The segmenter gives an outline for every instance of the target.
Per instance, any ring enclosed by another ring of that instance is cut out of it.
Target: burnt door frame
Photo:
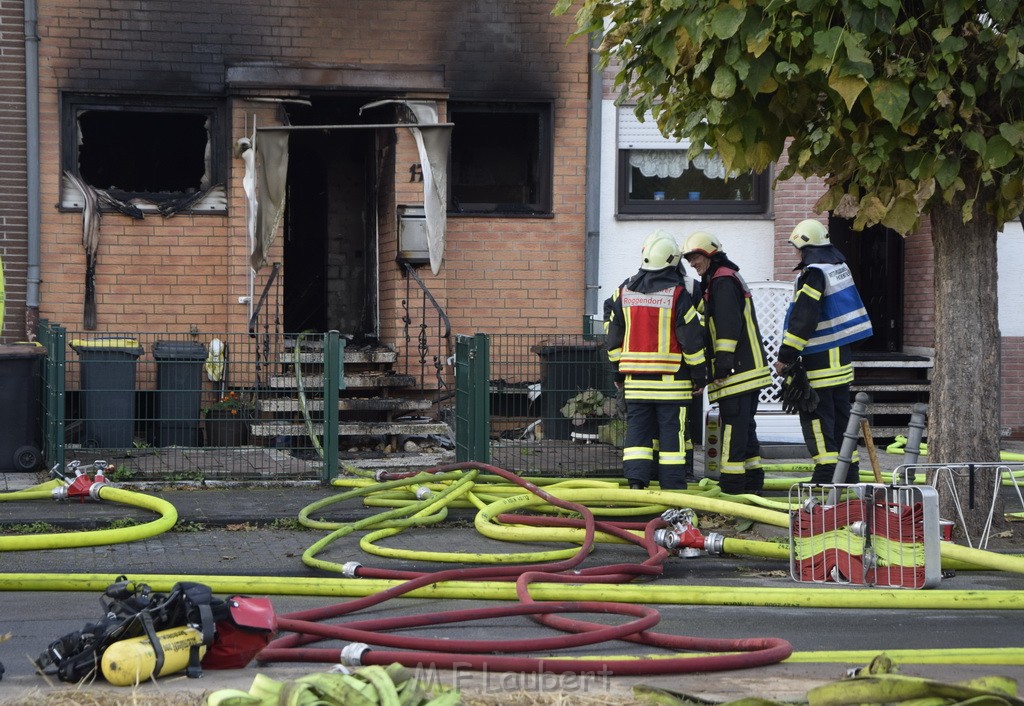
[[[829,232],[831,241],[845,256],[872,323],[873,335],[853,344],[853,350],[865,352],[902,352],[904,323],[904,239],[893,230],[880,225],[873,226],[858,232],[852,230],[852,220],[829,216]]]
[[[300,124],[271,128],[290,132],[285,223],[285,246],[284,321],[287,331],[316,330],[338,330],[356,340],[375,340],[379,334],[379,202],[388,200],[376,191],[389,185],[377,172],[380,128],[398,126],[373,124],[320,124],[333,118],[350,119],[364,99],[347,97],[340,100],[328,99],[321,109],[309,105],[289,110],[289,119]]]

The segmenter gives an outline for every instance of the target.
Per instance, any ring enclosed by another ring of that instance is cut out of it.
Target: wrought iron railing
[[[281,294],[278,279],[281,263],[274,263],[260,296],[255,303],[248,325],[248,333],[251,338],[256,339],[255,354],[255,386],[259,387],[267,382],[268,366],[272,365],[274,357],[283,348],[282,343],[280,314],[281,310]],[[273,291],[274,297],[273,305],[267,307]],[[270,326],[273,318],[273,327]],[[274,288],[276,282],[278,287]]]
[[[437,386],[437,402],[447,399],[455,395],[448,371],[452,362],[453,350],[450,321],[444,310],[411,265],[404,262],[404,271],[406,275],[406,293],[402,303],[402,320],[405,345],[402,352],[407,372],[416,376],[422,389]],[[427,381],[432,377],[431,384]]]

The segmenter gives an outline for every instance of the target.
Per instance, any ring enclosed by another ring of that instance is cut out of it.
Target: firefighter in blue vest
[[[779,372],[801,358],[810,384],[819,397],[814,411],[800,413],[802,433],[814,463],[812,483],[832,483],[840,449],[851,413],[850,386],[854,376],[849,344],[872,335],[871,323],[843,254],[831,243],[826,226],[814,219],[805,219],[794,228],[788,241],[800,251],[801,261],[795,269],[800,271],[794,286],[794,295],[784,323],[784,335],[775,367]],[[855,451],[845,479],[839,482],[856,483],[859,479],[859,460]]]
[[[686,420],[687,404],[707,381],[701,324],[678,267],[680,252],[677,242],[665,232],[645,241],[640,271],[617,288],[611,299],[607,319],[607,340],[609,360],[616,365],[627,408],[627,425],[623,456],[623,470],[630,488],[645,488],[656,476],[662,489],[686,489],[686,476],[692,473],[692,461],[687,458]],[[659,450],[655,462],[655,440]]]
[[[719,484],[723,492],[730,494],[758,493],[763,489],[764,476],[755,418],[759,402],[759,391],[773,383],[758,327],[754,305],[749,289],[738,273],[739,267],[726,256],[718,239],[709,233],[699,231],[689,235],[682,254],[700,276],[703,295],[700,308],[703,315],[710,359],[709,402],[718,404],[722,429],[722,457]]]

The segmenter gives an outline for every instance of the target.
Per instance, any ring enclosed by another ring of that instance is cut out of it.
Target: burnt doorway
[[[872,323],[873,335],[853,344],[853,351],[874,352],[901,352],[903,347],[904,241],[894,230],[878,225],[857,232],[852,230],[852,220],[829,217],[829,232],[831,240],[845,255]]]
[[[337,330],[357,341],[377,338],[377,278],[375,172],[375,131],[371,129],[330,129],[318,130],[295,130],[290,134],[286,208],[284,226],[284,328],[289,332]],[[330,125],[355,125],[363,122],[357,110],[367,99],[313,99],[310,104],[288,104],[288,120],[292,126]]]

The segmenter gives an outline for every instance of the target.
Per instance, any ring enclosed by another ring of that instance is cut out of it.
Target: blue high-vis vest
[[[839,264],[814,264],[806,266],[820,269],[826,276],[826,285],[823,297],[821,315],[818,325],[802,351],[803,354],[812,354],[845,345],[872,336],[872,328],[870,319],[855,285],[851,271],[845,263]],[[788,320],[794,304],[791,303],[783,330],[788,329]]]

